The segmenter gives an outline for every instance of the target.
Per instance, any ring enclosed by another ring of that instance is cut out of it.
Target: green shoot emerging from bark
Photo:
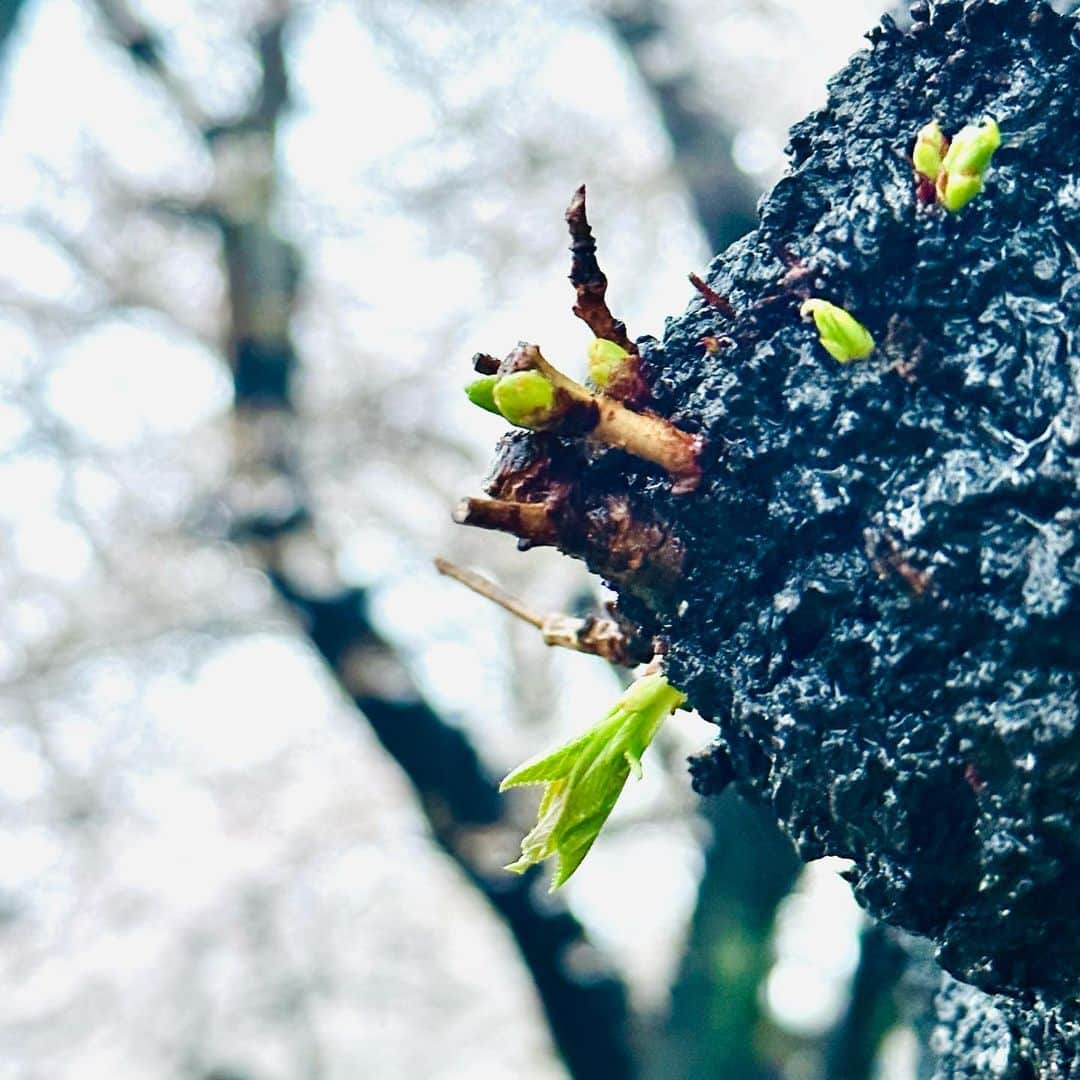
[[[589,377],[600,390],[607,390],[632,358],[629,352],[614,342],[601,338],[595,338],[590,344],[587,352]]]
[[[572,437],[582,437],[623,450],[660,466],[672,475],[676,494],[694,490],[700,478],[699,456],[703,441],[697,436],[681,430],[669,421],[651,412],[636,412],[624,405],[614,393],[614,386],[595,394],[551,365],[534,345],[522,342],[501,362],[483,353],[474,357],[474,365],[483,377],[466,386],[466,393],[478,406],[489,409],[489,402],[500,415],[518,427]],[[623,349],[623,359],[609,368],[612,384],[623,380],[624,369],[635,366],[637,357]],[[618,351],[622,347],[605,340],[604,344]],[[636,367],[629,373],[636,380]]]
[[[498,377],[493,389],[493,399],[498,410],[510,423],[521,427],[534,429],[543,427],[550,419],[555,401],[555,388],[550,380],[538,370],[522,370]]]
[[[980,125],[970,125],[964,128],[953,138],[943,160],[937,182],[938,201],[949,211],[956,212],[982,191],[984,175],[994,153],[1001,144],[1000,132],[996,122],[991,118]]]
[[[867,329],[845,310],[827,301],[819,299],[808,299],[799,310],[803,318],[813,317],[822,346],[840,363],[867,358],[874,350],[874,341]]]
[[[499,377],[495,375],[484,375],[466,385],[465,392],[470,401],[479,407],[497,415],[501,415],[494,399],[494,389]]]
[[[557,863],[551,891],[563,886],[581,863],[615,805],[631,772],[641,778],[641,758],[665,719],[686,700],[661,674],[648,674],[634,682],[601,721],[582,736],[547,755],[521,765],[502,781],[501,790],[523,785],[542,784],[544,789],[539,808],[537,824],[522,842],[521,857],[506,868],[518,874],[554,855]]]
[[[918,133],[912,157],[914,167],[917,173],[932,183],[936,183],[940,174],[943,160],[948,143],[940,126],[936,120],[925,125]]]

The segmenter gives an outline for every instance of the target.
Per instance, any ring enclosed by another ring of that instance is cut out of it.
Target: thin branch
[[[442,558],[435,558],[434,564],[438,572],[459,582],[477,594],[494,603],[521,620],[538,629],[542,629],[545,621],[544,617],[535,613],[526,607],[524,603],[503,589],[490,579]]]
[[[597,656],[620,666],[636,666],[641,660],[640,642],[616,620],[592,616],[582,619],[560,613],[542,615],[536,614],[490,579],[437,557],[434,564],[439,573],[450,577],[541,631],[544,642],[548,645]]]
[[[695,273],[690,273],[688,277],[690,282],[708,303],[730,319],[734,319],[738,313],[727,298],[720,295],[699,276]]]
[[[628,352],[636,355],[638,350],[633,341],[628,337],[625,324],[613,316],[606,302],[607,278],[599,266],[596,255],[597,246],[586,214],[586,187],[582,184],[577,190],[565,214],[570,233],[572,258],[570,280],[576,289],[577,301],[573,309],[574,314],[588,325],[596,337],[614,342]]]
[[[570,279],[575,288],[577,299],[572,312],[589,326],[598,342],[610,342],[618,347],[615,352],[621,359],[614,366],[607,364],[602,386],[606,394],[637,408],[651,401],[651,392],[643,374],[638,348],[628,335],[624,323],[613,316],[606,302],[607,279],[600,267],[596,255],[596,244],[586,214],[586,189],[583,184],[576,192],[564,216],[570,229],[572,258]],[[595,381],[599,377],[597,370],[589,367]]]

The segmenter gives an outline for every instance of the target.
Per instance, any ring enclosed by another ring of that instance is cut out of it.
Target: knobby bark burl
[[[954,1021],[944,1076],[983,1075],[988,1042],[1003,1032],[1011,1075],[1080,1075],[1080,529],[1080,28],[1035,0],[943,0],[915,5],[910,31],[885,19],[862,52],[831,83],[828,104],[791,132],[791,169],[762,202],[758,228],[714,260],[706,284],[729,308],[698,295],[662,336],[636,341],[649,409],[699,440],[701,480],[691,492],[643,458],[562,432],[512,436],[500,450],[491,491],[556,508],[549,538],[614,582],[624,616],[664,642],[666,674],[720,730],[692,767],[697,788],[712,794],[732,783],[771,807],[805,860],[829,854],[851,858],[855,895],[875,917],[931,939],[946,970],[992,996],[946,1004]],[[988,118],[998,121],[1002,141],[981,193],[955,214],[923,197],[910,158],[919,130],[935,119],[947,135]],[[878,345],[870,358],[842,365],[828,355],[798,309],[809,297],[828,300],[856,316]],[[643,523],[677,559],[611,557],[601,509],[615,504],[626,521]]]

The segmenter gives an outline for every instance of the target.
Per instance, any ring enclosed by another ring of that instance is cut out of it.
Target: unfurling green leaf
[[[952,140],[942,162],[941,173],[938,179],[938,199],[945,208],[955,213],[982,191],[984,175],[994,153],[1001,144],[1000,130],[995,120],[990,119],[979,125],[970,125],[963,128]]]
[[[800,309],[800,314],[805,318],[812,315],[822,346],[840,363],[867,358],[874,350],[874,341],[867,329],[845,310],[827,301],[819,299],[808,299]]]
[[[522,370],[499,377],[493,388],[493,400],[499,412],[511,423],[520,427],[531,428],[543,424],[548,418],[555,401],[555,389],[550,380],[538,370]]]
[[[481,408],[497,415],[501,415],[494,399],[494,388],[499,379],[498,375],[486,375],[478,378],[466,385],[465,392],[470,401]]]
[[[521,857],[506,869],[520,873],[554,855],[558,860],[551,890],[561,887],[580,865],[614,807],[630,773],[641,776],[641,757],[665,719],[687,699],[661,675],[654,674],[642,677],[630,686],[604,718],[582,736],[549,754],[521,765],[503,780],[500,790],[528,784],[544,784],[536,825],[522,841]]]
[[[614,342],[601,338],[595,338],[590,344],[587,352],[589,376],[594,384],[602,390],[609,386],[631,354],[625,349]]]

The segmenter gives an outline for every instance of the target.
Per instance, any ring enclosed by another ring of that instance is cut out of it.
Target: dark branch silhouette
[[[274,178],[247,198],[243,220],[232,216],[226,207],[200,208],[200,215],[216,223],[223,245],[228,287],[228,358],[233,374],[236,453],[239,468],[274,477],[276,489],[290,495],[235,520],[231,535],[257,558],[310,642],[411,783],[434,838],[507,924],[531,975],[556,1044],[573,1077],[631,1078],[635,1073],[628,1042],[627,998],[622,984],[597,954],[585,965],[569,963],[570,952],[593,951],[578,921],[562,906],[541,896],[536,875],[509,876],[492,859],[500,829],[511,840],[518,830],[506,817],[506,804],[464,732],[447,722],[420,693],[402,659],[369,618],[366,591],[340,582],[316,592],[290,570],[286,554],[291,542],[317,537],[318,525],[299,462],[302,433],[292,392],[300,360],[290,329],[302,267],[301,255],[272,224]],[[261,25],[255,45],[261,68],[260,88],[249,112],[224,126],[200,118],[166,68],[153,38],[118,0],[101,0],[99,6],[111,31],[136,62],[176,94],[177,106],[212,151],[232,136],[260,137],[269,151],[290,99],[283,45],[289,11]],[[590,971],[579,978],[574,968]]]

